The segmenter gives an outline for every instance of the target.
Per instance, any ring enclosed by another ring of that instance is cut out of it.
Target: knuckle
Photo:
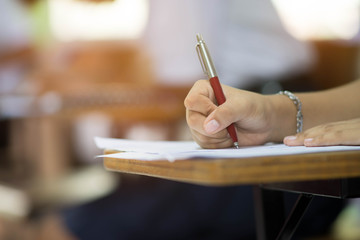
[[[335,123],[331,122],[333,123],[328,123],[324,125],[323,126],[323,130],[325,133],[329,132],[333,132],[336,127],[338,126],[337,123]]]
[[[299,135],[302,139],[313,138],[314,136],[314,132],[311,128],[310,130],[304,132],[304,133]]]
[[[216,106],[214,105],[208,104],[206,107],[205,111],[204,112],[206,115],[207,116],[211,114],[216,108]]]
[[[316,137],[315,137],[312,142],[312,145],[317,146],[324,146],[331,145],[333,141],[332,139],[327,136],[329,135],[320,135]]]
[[[215,149],[219,148],[218,144],[210,143],[208,143],[205,148],[210,149]]]
[[[207,80],[201,79],[199,80],[197,80],[194,84],[194,86],[197,86],[195,87],[200,86],[208,82]]]
[[[192,109],[194,106],[196,102],[196,101],[193,96],[189,96],[189,94],[184,100],[184,106],[189,109]]]
[[[221,113],[225,115],[223,116],[232,116],[233,115],[233,111],[229,108],[228,107],[224,107],[220,110],[223,112]]]
[[[303,134],[298,136],[300,138],[301,137],[305,139],[310,137],[310,136],[309,132],[304,132]]]
[[[212,142],[203,142],[203,147],[209,149],[215,149],[220,148],[222,147],[218,144],[220,143]]]
[[[186,121],[187,119],[187,124],[191,127],[197,126],[196,125],[198,121],[198,119],[195,114],[189,113],[187,116]]]
[[[235,115],[234,111],[227,107],[223,107],[219,108],[219,111],[217,111],[216,117],[214,116],[216,118],[220,120],[222,123],[222,121],[229,122],[227,121],[234,122],[231,120],[235,119]],[[226,118],[223,117],[226,116]]]
[[[201,134],[198,134],[197,137],[198,141],[199,141],[204,144],[209,144],[210,143],[209,139],[210,138],[206,136]]]

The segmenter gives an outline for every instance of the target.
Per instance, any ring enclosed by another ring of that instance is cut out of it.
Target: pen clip
[[[197,43],[196,48],[201,65],[204,73],[210,78],[217,76],[210,54],[204,41],[201,35],[199,34],[197,34]]]
[[[204,55],[202,54],[200,49],[200,45],[201,44],[197,43],[196,48],[197,53],[202,69],[204,73],[204,74],[208,76],[208,73],[205,66],[204,61],[202,56]]]

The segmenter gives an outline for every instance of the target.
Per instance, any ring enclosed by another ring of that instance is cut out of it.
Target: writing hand
[[[222,148],[231,147],[233,143],[225,128],[232,123],[235,123],[235,127],[238,135],[239,146],[263,144],[269,140],[271,128],[271,108],[268,101],[265,96],[258,94],[237,89],[222,84],[224,93],[227,99],[225,103],[219,106],[215,104],[215,97],[212,88],[207,80],[199,80],[194,85],[188,94],[184,102],[186,109],[186,119],[194,139],[202,148]]]

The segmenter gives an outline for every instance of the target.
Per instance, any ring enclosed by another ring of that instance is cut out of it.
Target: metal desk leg
[[[254,196],[255,216],[256,222],[257,240],[274,240],[278,235],[285,220],[283,192],[279,191],[267,190],[262,188],[258,186],[254,186]]]
[[[310,204],[313,197],[313,195],[307,194],[300,194],[294,206],[287,219],[278,236],[276,239],[279,240],[284,240],[291,239],[301,220]]]
[[[285,222],[284,219],[284,203],[283,194],[281,191],[277,191],[264,189],[258,186],[254,186],[254,199],[257,234],[257,239],[262,240],[271,240],[275,239],[280,240],[286,240],[291,239],[307,209],[309,206],[314,195],[306,194],[300,194]]]

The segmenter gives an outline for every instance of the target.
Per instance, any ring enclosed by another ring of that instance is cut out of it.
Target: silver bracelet
[[[296,118],[296,123],[297,131],[295,132],[299,133],[302,132],[303,124],[302,106],[302,104],[299,98],[289,91],[281,91],[277,94],[281,95],[285,95],[293,102],[295,106],[297,111]]]

